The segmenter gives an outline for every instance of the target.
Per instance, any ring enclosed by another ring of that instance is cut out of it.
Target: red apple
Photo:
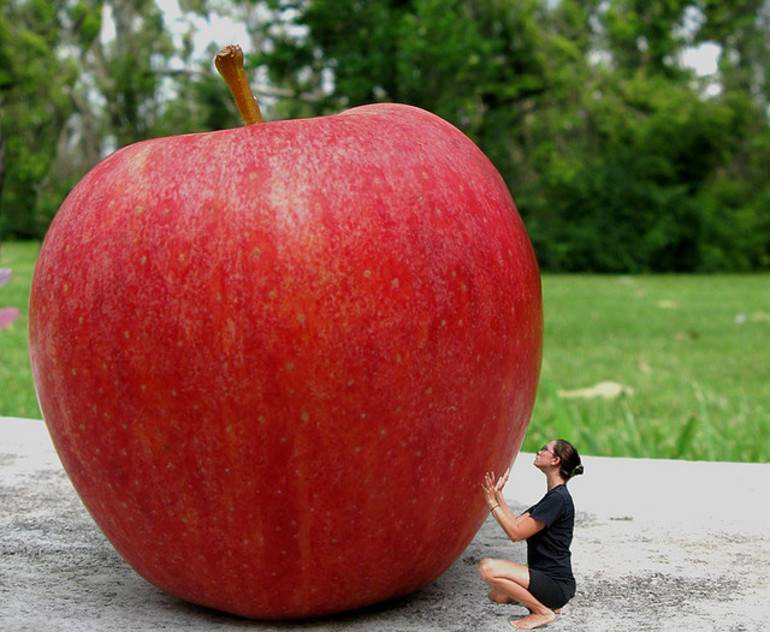
[[[465,549],[488,514],[480,487],[485,471],[502,472],[517,454],[531,414],[541,358],[542,318],[539,272],[528,237],[503,180],[484,154],[456,128],[424,110],[403,105],[380,103],[325,117],[254,124],[237,129],[150,140],[125,147],[98,164],[70,193],[49,229],[36,265],[29,308],[29,349],[39,403],[62,463],[89,512],[115,547],[139,574],[165,591],[192,602],[255,618],[285,618],[318,615],[362,606],[411,592],[439,577]]]

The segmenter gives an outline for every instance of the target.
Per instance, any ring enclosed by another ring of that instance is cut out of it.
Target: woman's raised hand
[[[510,466],[501,477],[499,477],[495,483],[495,472],[486,472],[482,486],[488,507],[491,509],[504,502],[503,490],[508,479],[510,471]]]
[[[498,480],[495,486],[496,491],[497,491],[500,498],[502,498],[502,493],[509,476],[510,470],[510,465],[505,472]]]
[[[493,472],[487,472],[484,477],[482,487],[487,505],[490,509],[499,504],[497,497],[497,491]]]

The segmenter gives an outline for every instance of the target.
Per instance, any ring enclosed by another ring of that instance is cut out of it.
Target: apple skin
[[[230,130],[149,140],[121,149],[94,167],[70,193],[52,223],[36,264],[29,305],[29,350],[38,401],[62,463],[87,509],[112,544],[137,572],[160,589],[186,600],[244,616],[267,619],[306,617],[356,608],[409,593],[439,577],[467,546],[488,514],[480,487],[486,470],[501,474],[519,451],[533,406],[541,360],[542,312],[539,271],[530,242],[504,182],[484,154],[456,128],[421,108],[379,103],[324,117],[257,124]]]

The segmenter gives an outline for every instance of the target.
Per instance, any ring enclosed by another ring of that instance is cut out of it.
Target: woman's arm
[[[497,507],[492,510],[492,514],[510,539],[515,542],[528,539],[534,535],[544,527],[543,523],[534,519],[527,513],[517,516],[503,501]]]
[[[494,483],[494,473],[488,471],[482,484],[487,504],[497,521],[513,542],[527,539],[542,529],[545,525],[541,522],[530,517],[528,513],[518,516],[507,505],[504,499],[502,491],[508,476],[509,470]]]

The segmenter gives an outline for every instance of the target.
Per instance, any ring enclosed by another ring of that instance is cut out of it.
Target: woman
[[[546,475],[547,494],[536,504],[517,517],[505,502],[502,491],[507,480],[510,468],[495,484],[493,472],[487,473],[482,486],[487,504],[501,527],[513,541],[527,540],[527,566],[509,561],[485,558],[480,563],[480,576],[491,586],[490,599],[498,603],[520,603],[531,611],[529,615],[510,624],[517,629],[533,629],[553,622],[560,610],[575,594],[575,581],[572,573],[570,548],[574,525],[574,505],[566,485],[572,477],[584,473],[578,452],[569,442],[559,439],[550,442],[540,449],[535,456],[534,465]]]

